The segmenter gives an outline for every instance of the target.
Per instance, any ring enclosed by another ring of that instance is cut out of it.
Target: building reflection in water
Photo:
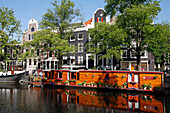
[[[157,95],[128,93],[118,92],[117,93],[113,92],[102,92],[94,90],[88,91],[83,91],[81,88],[80,90],[76,89],[65,89],[45,88],[31,88],[26,90],[20,89],[0,89],[0,96],[1,94],[0,101],[1,101],[0,108],[0,112],[10,112],[15,111],[15,113],[23,112],[26,113],[35,112],[33,113],[40,112],[45,113],[49,112],[51,113],[56,112],[61,113],[59,112],[63,112],[76,113],[74,112],[81,113],[85,112],[88,113],[102,113],[129,112],[147,112],[164,113],[164,100],[162,95],[162,97]]]
[[[69,89],[71,90],[59,89],[50,89],[46,88],[48,89],[44,89],[42,96],[46,98],[46,102],[49,103],[51,102],[58,103],[68,106],[69,109],[74,109],[74,106],[76,110],[80,110],[79,112],[83,111],[84,110],[94,110],[94,112],[98,112],[100,113],[101,112],[100,108],[107,108],[105,110],[113,111],[117,110],[118,111],[133,111],[152,112],[162,113],[164,112],[164,108],[163,97],[157,97],[153,95],[143,94],[134,94],[126,93],[118,92],[120,93],[111,92],[107,92],[89,91],[77,90]],[[99,112],[96,108],[98,108]]]

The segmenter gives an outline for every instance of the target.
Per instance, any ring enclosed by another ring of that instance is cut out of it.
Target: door
[[[134,83],[134,88],[138,88],[139,76],[138,75],[134,75],[134,79],[135,85]]]
[[[131,65],[131,71],[134,71],[134,65]]]

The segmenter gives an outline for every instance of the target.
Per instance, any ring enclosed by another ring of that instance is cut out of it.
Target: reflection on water
[[[23,88],[15,89],[2,89],[4,88],[0,89],[0,113],[34,113],[88,113],[115,113],[120,112],[124,113],[135,112],[148,112],[163,113],[165,112],[164,108],[165,104],[164,101],[164,97],[159,95],[159,96],[148,94],[140,94],[117,92],[102,92],[94,90],[88,91],[89,90],[83,91],[83,89],[66,89],[44,88],[35,88],[21,89]]]

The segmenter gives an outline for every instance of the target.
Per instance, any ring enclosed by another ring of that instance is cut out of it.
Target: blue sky
[[[26,30],[28,27],[28,22],[31,18],[35,18],[38,22],[40,22],[43,14],[46,13],[48,8],[52,8],[52,6],[53,5],[49,4],[55,0],[0,0],[0,7],[9,7],[10,9],[12,8],[15,12],[15,17],[19,20],[21,21],[22,28],[21,26],[22,31]],[[104,0],[71,0],[75,3],[75,7],[80,9],[80,11],[82,14],[84,18],[84,21],[86,21],[93,17],[92,16],[96,9],[100,8],[104,8],[105,5]],[[170,4],[170,0],[162,0],[161,5],[162,10],[159,14],[157,18],[159,19],[154,21],[157,22],[166,21],[170,22],[170,7],[169,9]]]

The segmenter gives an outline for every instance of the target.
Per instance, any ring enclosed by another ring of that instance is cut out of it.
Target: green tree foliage
[[[161,9],[159,5],[159,2],[155,1],[147,4],[131,5],[132,7],[130,8],[126,8],[123,13],[119,16],[118,17],[117,22],[122,29],[125,29],[127,36],[126,40],[128,48],[137,58],[137,70],[140,70],[140,59],[146,49],[147,49],[149,41],[150,41],[152,36],[156,33],[156,29],[154,24],[153,23],[153,19],[157,16]],[[132,41],[136,43],[136,45],[133,45]]]
[[[46,13],[42,16],[42,20],[40,23],[40,28],[44,29],[40,31],[35,34],[34,33],[34,37],[33,41],[29,42],[25,45],[30,46],[31,44],[30,49],[32,45],[32,52],[30,50],[26,52],[27,53],[23,56],[26,57],[28,54],[32,56],[30,53],[30,52],[33,53],[38,50],[43,49],[43,51],[52,51],[56,56],[59,61],[59,68],[63,67],[62,66],[62,56],[66,54],[66,52],[71,52],[73,51],[75,47],[69,45],[68,40],[73,33],[73,30],[79,25],[77,24],[69,24],[76,20],[80,18],[81,16],[79,12],[79,9],[75,9],[74,7],[74,3],[72,1],[68,0],[62,0],[61,3],[61,4],[55,0],[52,4],[54,8],[52,9],[48,9]],[[44,47],[45,45],[41,43],[47,43],[45,44],[48,46]]]
[[[116,13],[119,14],[124,13],[124,10],[127,8],[132,8],[132,5],[146,4],[151,1],[153,0],[105,0],[106,4],[105,9],[107,13],[111,15],[111,17],[115,15]]]
[[[0,55],[1,61],[6,62],[8,60],[8,56],[11,54],[7,54],[6,49],[7,51],[7,47],[10,48],[11,48],[16,44],[19,42],[15,40],[13,40],[14,33],[16,36],[21,33],[20,26],[20,21],[17,20],[14,15],[14,11],[11,9],[6,8],[8,7],[3,7],[1,8],[0,9]],[[14,47],[13,50],[15,49],[16,52],[16,50]]]
[[[95,25],[95,28],[89,30],[89,32],[91,40],[86,44],[88,52],[92,52],[94,55],[101,54],[103,55],[100,57],[105,58],[112,59],[114,55],[114,57],[118,60],[121,59],[121,43],[122,45],[124,41],[124,37],[126,37],[126,35],[123,30],[124,29],[118,28],[119,27],[115,24],[111,24],[104,22],[100,23],[96,23]]]
[[[155,58],[155,62],[158,63],[160,63],[163,67],[164,65],[164,63],[169,60],[170,60],[168,56],[169,53],[170,55],[170,27],[169,23],[164,23],[164,22],[160,24],[156,24],[155,27],[155,32],[152,36],[150,41],[149,39],[148,50],[149,52],[150,50],[153,54]]]

